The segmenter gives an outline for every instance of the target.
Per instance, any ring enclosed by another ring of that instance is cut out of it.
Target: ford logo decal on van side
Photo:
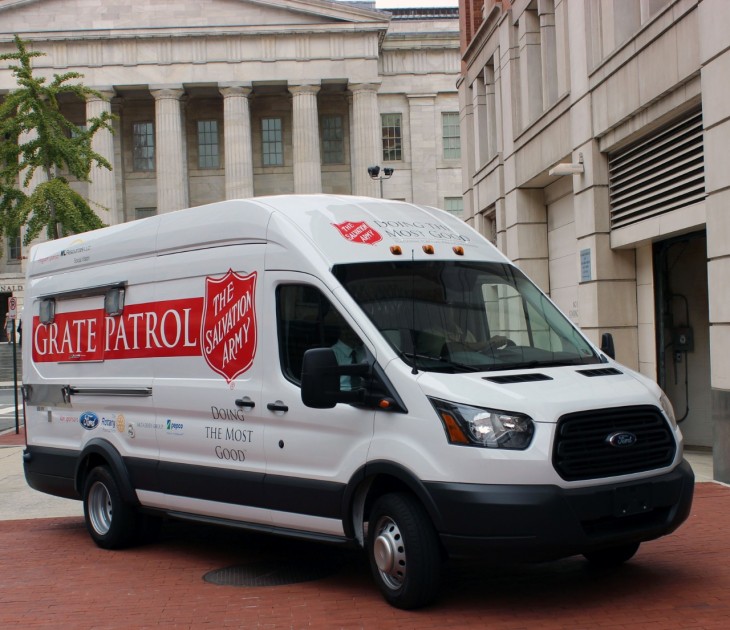
[[[91,412],[83,412],[80,417],[80,423],[83,428],[87,430],[93,430],[98,426],[99,422],[99,418],[95,413]]]
[[[607,436],[606,441],[609,444],[614,447],[626,447],[633,446],[638,440],[637,436],[633,433],[626,431],[622,431],[613,433]]]

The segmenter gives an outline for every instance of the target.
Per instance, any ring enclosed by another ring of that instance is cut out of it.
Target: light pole
[[[383,167],[381,173],[381,167],[376,165],[368,167],[368,173],[371,178],[380,182],[380,198],[383,199],[383,179],[389,179],[393,174],[395,169],[388,167]]]

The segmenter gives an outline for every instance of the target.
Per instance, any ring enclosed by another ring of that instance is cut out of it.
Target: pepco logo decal
[[[348,222],[338,224],[334,223],[332,224],[348,241],[372,245],[377,243],[382,240],[381,234],[364,222]]]
[[[257,338],[255,305],[256,271],[243,277],[230,269],[222,278],[206,278],[206,290],[201,331],[203,357],[212,369],[223,376],[229,383],[252,366],[257,346]]]

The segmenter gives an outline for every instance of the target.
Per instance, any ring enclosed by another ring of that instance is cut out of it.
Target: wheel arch
[[[365,537],[363,523],[367,521],[374,502],[381,496],[393,492],[407,492],[415,496],[425,509],[436,531],[440,531],[442,522],[440,513],[430,494],[423,483],[412,471],[397,463],[386,461],[373,461],[360,468],[352,477],[346,489],[343,499],[343,527],[347,537],[355,539],[364,547]]]
[[[79,457],[75,473],[75,487],[80,496],[83,496],[85,480],[91,470],[97,466],[104,465],[108,466],[118,483],[120,492],[124,501],[135,506],[139,503],[133,488],[127,468],[121,455],[109,442],[98,438],[91,440],[86,444]]]

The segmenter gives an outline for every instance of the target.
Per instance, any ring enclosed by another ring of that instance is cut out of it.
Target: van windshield
[[[405,261],[336,265],[332,272],[405,362],[421,370],[455,373],[533,368],[601,363],[600,359],[580,333],[518,268],[501,263],[450,261]]]

